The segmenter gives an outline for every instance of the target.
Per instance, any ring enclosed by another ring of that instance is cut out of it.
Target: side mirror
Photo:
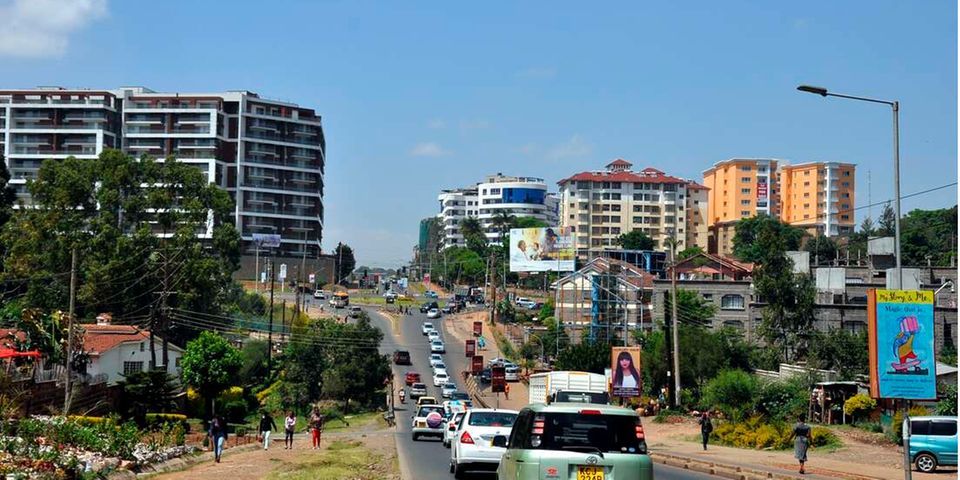
[[[503,435],[497,435],[493,438],[491,446],[496,447],[506,448],[507,444],[507,437]]]

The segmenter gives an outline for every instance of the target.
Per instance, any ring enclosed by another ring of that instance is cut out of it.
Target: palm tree
[[[491,220],[491,225],[498,230],[503,247],[505,251],[508,249],[508,239],[507,235],[511,227],[515,224],[516,218],[505,211],[498,211]]]
[[[488,242],[482,225],[476,217],[468,217],[460,222],[460,230],[463,235],[468,248],[483,256],[484,256]]]

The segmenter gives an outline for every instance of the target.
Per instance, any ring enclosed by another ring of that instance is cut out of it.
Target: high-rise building
[[[41,162],[49,158],[94,158],[106,148],[119,148],[138,157],[144,154],[159,158],[171,157],[199,168],[211,182],[228,191],[236,202],[235,223],[244,241],[245,253],[254,254],[253,233],[281,234],[280,256],[318,256],[322,237],[325,154],[325,141],[320,117],[312,110],[290,103],[264,99],[252,92],[234,91],[219,93],[158,93],[142,87],[133,87],[110,90],[72,90],[56,87],[41,87],[33,90],[0,90],[0,152],[4,155],[20,200],[30,202],[25,186],[27,180],[35,177]]]
[[[780,216],[783,221],[805,229],[812,235],[821,234],[828,236],[848,235],[854,231],[855,165],[846,163],[830,162],[817,162],[794,165],[783,165],[779,172],[781,207]]]
[[[709,188],[694,181],[688,181],[686,187],[687,192],[686,199],[686,247],[692,247],[697,246],[706,251],[708,247],[708,239],[709,235],[707,222],[708,216]]]
[[[710,237],[709,252],[727,256],[732,256],[735,225],[740,219],[752,217],[761,214],[779,216],[777,167],[779,160],[773,159],[750,159],[736,158],[718,162],[703,173],[703,183],[708,189],[707,223]]]
[[[646,168],[637,172],[631,170],[632,164],[619,158],[607,165],[605,170],[581,172],[560,181],[561,225],[572,229],[575,235],[578,255],[582,257],[594,257],[599,251],[621,249],[617,237],[637,229],[652,238],[657,249],[665,249],[669,238],[676,238],[678,252],[690,245],[689,240],[699,238],[688,233],[693,223],[695,229],[702,228],[702,221],[689,222],[689,206],[695,206],[698,213],[695,218],[702,218],[702,208],[706,207],[702,192],[706,187],[681,178],[670,176],[654,168]],[[695,190],[695,198],[690,202],[687,195]]]
[[[774,216],[789,224],[803,228],[811,234],[820,233],[829,236],[852,234],[855,223],[853,208],[855,195],[855,165],[835,162],[820,162],[791,165],[780,159],[732,159],[719,162],[704,172],[704,184],[709,188],[707,217],[710,234],[710,252],[728,256],[732,254],[732,242],[737,221],[760,214]]]
[[[470,187],[456,189],[444,190],[437,196],[440,206],[439,218],[444,232],[441,248],[466,245],[460,223],[470,216],[479,220],[489,243],[496,243],[500,242],[500,231],[494,223],[498,214],[505,213],[514,217],[533,217],[552,226],[556,225],[558,220],[557,215],[558,201],[555,195],[548,193],[546,182],[542,178],[506,176],[499,173],[489,176],[482,182]]]

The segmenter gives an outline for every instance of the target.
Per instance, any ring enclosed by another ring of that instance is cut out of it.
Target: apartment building
[[[854,231],[855,165],[846,163],[830,162],[816,162],[794,165],[783,165],[778,173],[778,182],[780,186],[781,209],[780,216],[783,221],[805,229],[812,235],[821,234],[828,236],[848,235]]]
[[[497,173],[470,187],[444,190],[437,196],[440,206],[439,218],[444,232],[441,248],[466,245],[460,224],[463,220],[469,217],[478,218],[490,243],[498,243],[500,239],[500,231],[494,223],[495,217],[502,212],[515,217],[534,217],[552,226],[558,223],[558,200],[555,195],[548,193],[546,184],[543,178],[507,176]]]
[[[4,155],[20,199],[29,205],[30,200],[25,188],[26,181],[35,176],[42,160],[50,158],[94,158],[106,148],[120,148],[132,155],[162,158],[172,156],[201,170],[211,182],[228,191],[236,202],[235,221],[243,239],[246,254],[254,254],[253,233],[281,234],[282,244],[277,254],[281,256],[319,256],[322,236],[325,153],[325,141],[320,117],[312,110],[290,103],[264,99],[250,91],[235,91],[216,93],[160,93],[141,87],[127,87],[111,90],[70,90],[57,87],[41,87],[33,90],[0,90],[0,150]]]
[[[685,229],[686,233],[686,243],[687,247],[697,246],[707,252],[708,246],[708,240],[709,234],[707,222],[708,216],[709,188],[693,181],[688,181],[686,187],[687,191],[686,198],[686,225]]]
[[[560,181],[561,225],[573,229],[579,257],[590,258],[600,255],[601,251],[621,249],[617,241],[620,235],[638,229],[655,240],[655,249],[665,249],[668,239],[676,237],[678,251],[687,247],[696,236],[688,233],[692,224],[694,229],[702,228],[703,211],[691,222],[688,205],[704,208],[707,204],[703,194],[706,187],[672,176],[654,168],[648,168],[635,172],[631,170],[633,164],[620,158],[606,165],[606,170],[581,172]],[[690,190],[696,190],[695,198],[688,203]]]
[[[708,188],[707,203],[707,223],[710,238],[707,251],[724,256],[731,256],[733,248],[732,242],[735,231],[734,227],[737,221],[761,214],[778,216],[780,211],[779,200],[779,189],[777,171],[780,160],[735,158],[719,162],[703,173],[703,185]]]

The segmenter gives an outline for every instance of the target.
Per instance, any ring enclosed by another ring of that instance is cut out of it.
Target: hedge
[[[794,443],[793,436],[793,425],[785,422],[769,422],[758,416],[754,416],[744,421],[738,422],[722,422],[716,426],[710,438],[720,444],[749,449],[769,449],[782,450],[792,448]],[[811,429],[810,442],[810,447],[818,447],[839,444],[838,438],[829,430],[823,427],[815,426]]]

